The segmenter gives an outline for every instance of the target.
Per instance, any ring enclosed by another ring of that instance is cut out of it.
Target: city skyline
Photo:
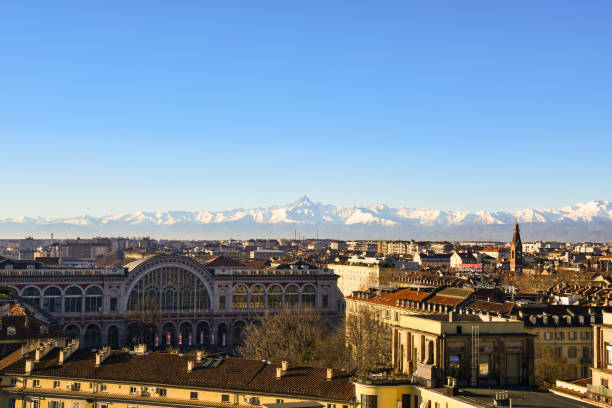
[[[606,1],[581,4],[553,2],[498,4],[488,2],[420,4],[388,3],[384,8],[367,2],[289,4],[281,2],[218,4],[182,1],[180,5],[144,2],[89,4],[67,2],[67,7],[39,4],[35,8],[16,3],[0,5],[0,37],[3,43],[4,63],[0,65],[0,139],[6,153],[2,161],[9,173],[3,180],[4,190],[20,200],[5,200],[1,217],[63,217],[157,211],[268,207],[307,194],[314,200],[343,206],[381,202],[394,207],[433,208],[455,210],[517,210],[523,208],[558,208],[581,201],[608,200],[612,119],[609,114],[612,81],[609,72],[612,27],[608,24],[612,9]]]

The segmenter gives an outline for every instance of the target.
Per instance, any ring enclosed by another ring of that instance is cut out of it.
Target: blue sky
[[[223,209],[288,203],[305,194],[315,201],[344,205],[383,202],[392,206],[427,207],[449,209],[513,209],[527,207],[554,207],[594,199],[612,199],[612,6],[609,1],[490,1],[382,2],[352,1],[204,1],[4,2],[0,4],[0,120],[4,197],[0,206],[0,218],[21,215],[37,216],[100,215],[137,211]]]

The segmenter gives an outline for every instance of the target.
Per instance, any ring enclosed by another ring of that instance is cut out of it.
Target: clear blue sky
[[[301,1],[148,1],[1,2],[0,7],[0,139],[2,148],[3,188],[0,218],[21,215],[35,216],[100,215],[137,211],[223,209],[288,203],[305,194],[315,201],[342,205],[381,202],[394,206],[454,209],[511,209],[527,207],[554,207],[594,199],[612,199],[612,1]]]

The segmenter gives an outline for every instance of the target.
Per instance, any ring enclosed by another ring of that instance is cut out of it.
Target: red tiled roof
[[[445,305],[448,306],[456,306],[463,302],[466,299],[455,297],[445,296],[439,295],[435,295],[427,301],[428,303]]]
[[[419,292],[409,289],[402,289],[392,292],[387,292],[382,294],[367,298],[361,298],[358,296],[353,296],[353,295],[345,297],[348,299],[358,300],[373,303],[384,305],[393,306],[397,306],[397,300],[403,300],[422,301],[432,294],[431,293],[425,292]]]
[[[515,306],[515,302],[508,302],[502,303],[492,302],[480,300],[477,300],[466,306],[467,309],[475,310],[484,312],[504,314],[510,314]]]
[[[208,261],[203,265],[206,267],[216,268],[219,267],[231,267],[244,268],[247,266],[236,260],[229,257],[223,256],[218,256]]]
[[[0,359],[0,372],[5,368],[11,365],[20,359],[22,355],[21,352],[21,347],[19,347],[19,348],[6,356],[4,358]]]

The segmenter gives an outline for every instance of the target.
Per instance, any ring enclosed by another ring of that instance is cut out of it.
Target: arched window
[[[173,323],[167,322],[169,323],[165,323],[162,329],[162,345],[165,347],[176,345],[176,331],[175,327]]]
[[[247,297],[248,295],[246,286],[242,285],[236,285],[233,290],[232,305],[233,309],[247,309],[248,305],[248,301]]]
[[[29,287],[24,290],[23,291],[21,295],[28,303],[38,306],[40,306],[40,292],[38,288],[34,287]]]
[[[251,288],[250,293],[250,309],[265,309],[265,288],[260,285],[256,285]]]
[[[78,313],[82,312],[82,293],[81,289],[75,286],[72,286],[66,290],[64,304],[65,304],[64,311],[67,313]]]
[[[85,296],[85,312],[102,312],[102,290],[96,286],[92,286],[86,289]]]
[[[84,343],[85,347],[92,348],[99,348],[101,341],[100,328],[96,325],[93,324],[86,327],[84,337]]]
[[[191,323],[185,322],[180,325],[179,329],[179,333],[178,344],[181,345],[192,346],[193,344],[193,327]]]
[[[69,339],[70,340],[75,339],[75,338],[80,340],[80,327],[76,325],[72,324],[67,326],[64,330]]]
[[[321,307],[325,309],[329,308],[329,291],[327,288],[323,288],[321,300]]]
[[[148,304],[153,302],[160,306],[161,310],[166,311],[175,311],[190,312],[205,311],[210,308],[210,297],[207,288],[197,275],[188,270],[177,267],[163,267],[153,270],[140,277],[130,292],[128,299],[128,310],[132,311],[139,308],[141,304]]]
[[[143,331],[138,323],[129,323],[126,328],[127,343],[130,347],[139,343],[143,340]]]
[[[243,331],[246,325],[243,321],[238,321],[233,324],[231,336],[232,345],[235,346],[240,344],[242,340]]]
[[[43,308],[52,313],[57,313],[61,312],[61,292],[58,288],[54,287],[50,287],[45,290],[43,294]]]
[[[289,285],[285,290],[285,306],[288,308],[297,308],[299,305],[299,291],[297,286],[295,285]]]
[[[192,289],[186,288],[181,293],[180,303],[182,312],[183,311],[188,311],[193,310],[194,307],[193,302],[193,294],[191,290]]]
[[[224,323],[220,323],[217,328],[217,335],[216,342],[218,346],[225,347],[227,344],[227,339],[228,329],[226,324]]]
[[[316,291],[315,287],[311,285],[306,285],[302,290],[302,307],[305,308],[310,308],[314,309],[316,306]]]
[[[163,294],[162,305],[162,311],[175,311],[176,309],[176,291],[173,287],[168,287],[164,290]]]
[[[197,341],[194,342],[198,345],[205,345],[209,344],[210,340],[210,333],[209,326],[207,322],[199,322],[196,329]]]
[[[282,288],[278,285],[272,285],[268,291],[268,308],[273,309],[278,309],[282,308],[282,295],[283,297]]]
[[[119,347],[119,331],[118,327],[114,326],[112,326],[108,328],[107,341],[107,345],[114,349],[118,349]]]

